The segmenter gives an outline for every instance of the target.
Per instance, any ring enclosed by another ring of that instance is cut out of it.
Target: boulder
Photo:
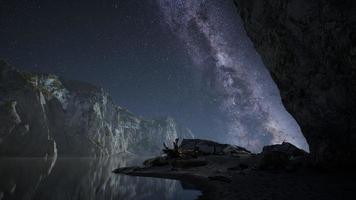
[[[284,143],[280,144],[271,145],[263,147],[263,149],[262,154],[277,153],[278,153],[284,154],[290,157],[305,156],[308,154],[308,153],[303,150],[298,148],[292,144],[287,142],[282,142]]]
[[[301,162],[304,162],[306,157],[308,156],[308,153],[303,150],[302,150],[287,142],[283,142],[282,144],[271,145],[269,146],[265,146],[261,154],[262,158],[258,168],[263,169],[275,170],[286,169],[295,169],[296,167],[300,167],[302,166]]]
[[[249,151],[244,148],[238,146],[226,144],[222,144],[215,142],[207,140],[197,139],[183,139],[183,140],[180,145],[179,148],[184,151],[197,151],[202,154],[205,155],[213,155],[211,154],[220,155],[229,155],[234,153],[249,154],[250,154],[250,151]]]

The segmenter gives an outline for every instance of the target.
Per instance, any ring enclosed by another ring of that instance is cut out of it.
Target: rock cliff
[[[245,26],[246,31],[260,54],[266,66],[270,71],[280,90],[285,107],[297,120],[310,146],[310,150],[314,157],[316,162],[322,164],[354,164],[356,157],[356,117],[355,113],[356,105],[356,79],[355,75],[356,67],[356,12],[355,1],[349,0],[338,1],[334,0],[319,0],[315,1],[301,0],[234,0]]]
[[[96,156],[111,155],[124,152],[147,154],[156,153],[160,151],[163,141],[170,145],[175,138],[193,138],[192,133],[187,129],[180,126],[172,118],[152,119],[144,119],[133,114],[127,110],[116,105],[104,90],[87,83],[64,80],[54,75],[23,72],[15,69],[4,62],[0,62],[0,157],[9,156],[37,156],[42,157],[51,156]]]

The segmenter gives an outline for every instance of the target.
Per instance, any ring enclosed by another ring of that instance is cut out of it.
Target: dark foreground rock
[[[356,159],[356,46],[356,2],[352,0],[312,0],[234,0],[244,23],[245,28],[255,47],[261,56],[266,66],[270,71],[280,90],[284,105],[297,121],[301,127],[303,133],[307,140],[315,162],[323,166],[337,167],[356,165]]]
[[[305,166],[310,164],[309,161],[310,161],[308,153],[303,150],[298,148],[291,144],[286,142],[282,142],[284,143],[280,144],[265,146],[261,154],[261,160],[259,164],[259,168],[261,169],[276,170],[286,169],[291,170],[295,170],[302,167],[303,165]]]
[[[271,145],[263,147],[262,155],[263,154],[267,154],[275,152],[282,153],[290,157],[306,156],[308,153],[303,150],[298,148],[292,144],[287,142],[283,142],[282,144]]]
[[[161,156],[145,161],[144,166],[127,167],[115,169],[114,173],[124,174],[134,176],[143,176],[176,179],[192,185],[204,193],[199,199],[212,199],[216,200],[235,199],[243,200],[252,199],[272,199],[276,200],[289,199],[323,199],[327,200],[338,199],[353,199],[356,194],[356,175],[348,173],[323,173],[307,167],[308,154],[292,145],[288,143],[266,147],[264,152],[259,154],[253,154],[243,151],[238,156],[227,153],[216,154],[215,152],[210,153],[200,154],[195,158],[184,159],[184,156],[176,157],[170,157],[166,155]],[[211,141],[199,140],[191,140],[190,143],[213,144],[217,146],[223,145]],[[182,153],[187,152],[179,148],[187,145],[186,141],[176,148]],[[295,164],[295,158],[304,158],[299,160],[300,165]],[[269,157],[272,155],[284,155],[281,157]]]

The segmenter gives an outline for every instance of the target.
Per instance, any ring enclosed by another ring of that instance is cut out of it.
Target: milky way
[[[226,116],[227,132],[223,137],[226,141],[258,151],[266,144],[277,143],[288,141],[304,149],[309,149],[297,123],[285,110],[281,102],[279,92],[243,29],[242,23],[231,1],[219,0],[157,0],[165,21],[176,35],[181,39],[195,64],[204,75],[209,87],[218,93],[221,112]]]

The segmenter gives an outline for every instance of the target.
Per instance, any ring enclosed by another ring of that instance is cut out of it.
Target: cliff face
[[[149,154],[159,152],[163,142],[170,144],[176,137],[193,138],[192,133],[187,129],[180,127],[172,118],[154,119],[146,119],[136,116],[125,109],[115,105],[108,94],[102,89],[86,83],[63,80],[54,75],[29,73],[16,70],[5,63],[0,63],[0,156],[97,156],[110,155],[123,152],[142,153]]]
[[[355,162],[356,158],[356,121],[355,117],[356,101],[356,13],[355,2],[351,0],[320,0],[316,1],[302,0],[235,0],[238,9],[248,34],[280,89],[284,104],[288,111],[293,115],[300,125],[310,147],[311,152],[318,163],[330,164]]]

